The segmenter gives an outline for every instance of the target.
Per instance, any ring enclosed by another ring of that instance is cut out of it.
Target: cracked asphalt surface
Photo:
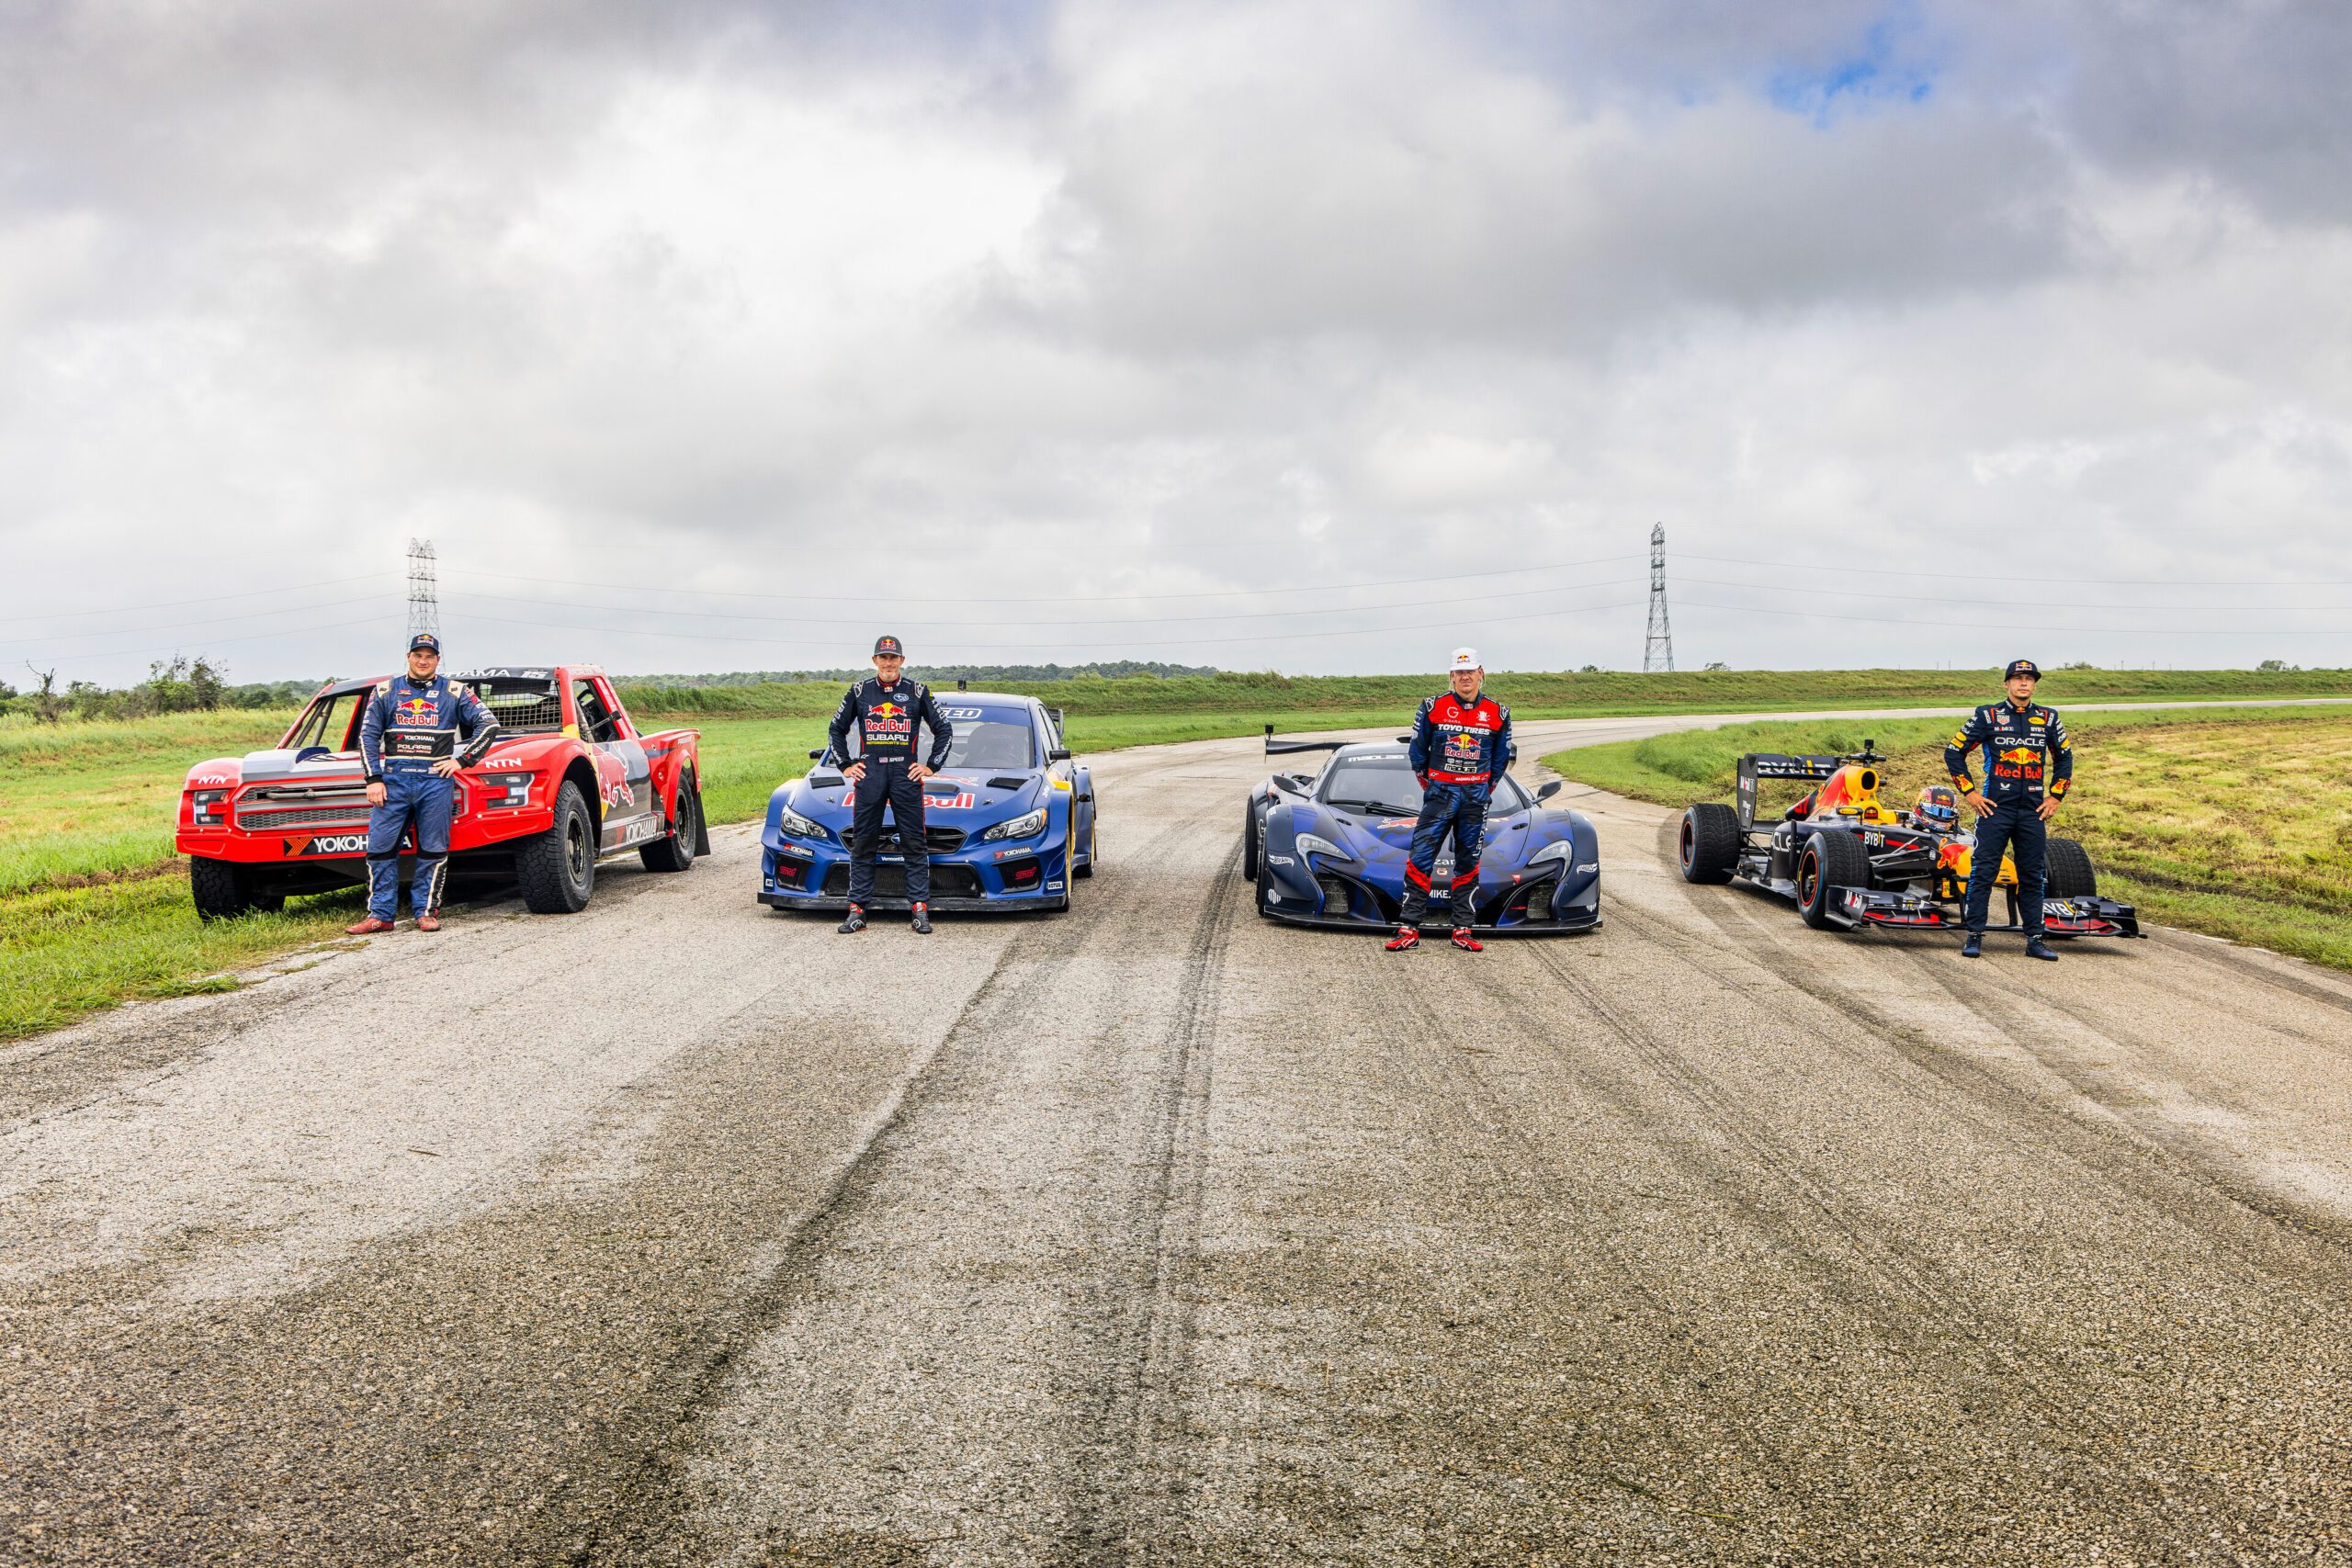
[[[2352,983],[2301,964],[2170,931],[2030,965],[2007,943],[1965,964],[1950,940],[1814,934],[1782,904],[1675,877],[1668,811],[1586,794],[1603,837],[1605,930],[1592,936],[1386,955],[1375,942],[1264,925],[1237,876],[1241,788],[1266,770],[1251,743],[1227,740],[1101,757],[1104,865],[1067,918],[948,921],[928,941],[888,922],[854,940],[752,904],[753,840],[740,828],[684,877],[608,866],[587,914],[535,919],[503,905],[298,964],[242,993],[137,1006],[0,1053],[0,1562],[141,1563],[2324,1563],[2352,1561]],[[1665,727],[1605,719],[1522,726],[1526,754]]]

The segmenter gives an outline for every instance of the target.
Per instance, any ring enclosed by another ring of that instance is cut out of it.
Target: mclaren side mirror
[[[821,761],[827,754],[825,750],[820,749],[808,751],[808,758],[812,761]]]
[[[1272,776],[1271,782],[1274,788],[1283,793],[1295,795],[1301,792],[1300,781],[1291,775],[1276,774]]]
[[[1535,793],[1535,799],[1540,802],[1550,798],[1564,787],[1563,782],[1555,780],[1543,784]]]
[[[1072,760],[1073,754],[1069,750],[1064,749],[1050,750],[1047,754],[1049,761],[1057,762],[1069,761]]]

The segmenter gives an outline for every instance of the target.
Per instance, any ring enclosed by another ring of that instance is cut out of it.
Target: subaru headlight
[[[1567,863],[1573,852],[1573,839],[1562,838],[1544,846],[1531,856],[1526,863],[1529,870],[1551,862]]]
[[[1295,844],[1299,853],[1317,853],[1341,862],[1352,862],[1357,858],[1329,840],[1310,831],[1296,834]]]
[[[1047,809],[1040,807],[1020,817],[1009,819],[989,828],[980,835],[983,841],[1020,840],[1033,837],[1044,831],[1047,818]]]
[[[778,822],[779,831],[785,836],[808,839],[821,842],[831,841],[832,835],[826,828],[797,814],[788,807],[781,807]]]

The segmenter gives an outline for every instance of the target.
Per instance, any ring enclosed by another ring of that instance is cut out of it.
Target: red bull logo
[[[430,717],[434,713],[436,705],[431,700],[422,697],[413,697],[397,705],[396,712],[401,722],[415,722]]]
[[[1448,755],[1462,758],[1475,758],[1481,752],[1482,743],[1477,736],[1470,734],[1455,734],[1448,737],[1445,745]]]
[[[902,706],[894,703],[885,702],[870,710],[873,716],[894,719],[903,717],[907,712]]]
[[[2038,749],[2025,748],[2016,748],[2000,750],[1997,754],[1997,761],[2024,764],[2040,762],[2042,754]]]

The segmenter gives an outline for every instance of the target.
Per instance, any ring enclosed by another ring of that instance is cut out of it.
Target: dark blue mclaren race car
[[[1096,863],[1096,809],[1091,774],[1063,744],[1057,713],[1025,696],[977,693],[940,694],[939,704],[955,734],[943,771],[923,782],[933,911],[1069,908],[1072,879],[1091,876]],[[810,753],[818,765],[804,778],[783,784],[772,795],[763,832],[761,902],[781,909],[838,911],[846,908],[854,801],[841,761],[828,750]],[[886,811],[870,909],[907,908],[905,846]]]
[[[1255,883],[1258,909],[1267,919],[1332,929],[1385,932],[1398,923],[1409,842],[1423,793],[1402,742],[1276,741],[1269,734],[1268,753],[1329,751],[1319,774],[1277,773],[1252,789],[1245,817],[1243,873]],[[1544,805],[1562,785],[1549,783],[1532,794],[1507,773],[1495,784],[1468,919],[1458,919],[1446,893],[1453,873],[1449,843],[1436,863],[1425,929],[1447,929],[1464,923],[1482,932],[1532,935],[1592,931],[1600,926],[1598,838],[1590,821],[1577,812]]]

